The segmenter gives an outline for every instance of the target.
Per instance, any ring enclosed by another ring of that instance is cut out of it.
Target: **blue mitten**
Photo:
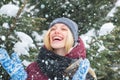
[[[12,53],[11,58],[9,56],[6,50],[2,48],[0,48],[0,62],[3,67],[7,72],[9,74],[11,78],[10,80],[25,80],[27,77],[27,73],[25,71],[20,59],[19,60],[19,56],[15,53]]]
[[[79,65],[78,69],[74,75],[73,76],[72,80],[85,80],[86,76],[86,75],[88,72],[89,66],[90,68],[90,63],[88,59],[85,59],[81,61]]]

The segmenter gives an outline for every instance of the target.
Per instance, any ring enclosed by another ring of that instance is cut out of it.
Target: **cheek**
[[[66,41],[69,35],[66,33],[64,35]]]
[[[52,38],[52,33],[50,31],[49,36],[50,42]]]
[[[65,45],[66,41],[67,43],[68,37],[67,35],[64,35],[64,40],[63,41]]]

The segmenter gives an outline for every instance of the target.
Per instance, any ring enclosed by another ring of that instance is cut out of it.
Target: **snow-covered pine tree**
[[[14,48],[16,44],[16,43],[21,43],[23,42],[21,38],[19,36],[18,38],[18,33],[20,33],[26,35],[22,37],[24,37],[27,36],[26,40],[30,40],[28,39],[29,37],[32,41],[32,43],[36,46],[27,48],[26,44],[24,44],[25,46],[21,46],[21,48],[22,50],[22,47],[25,48],[26,51],[28,51],[29,55],[24,53],[19,53],[19,55],[21,59],[21,60],[25,60],[24,59],[31,62],[32,61],[33,61],[38,53],[39,50],[38,49],[42,46],[38,44],[42,43],[42,40],[36,41],[35,38],[37,36],[32,34],[34,33],[38,34],[42,34],[42,32],[43,28],[42,30],[43,25],[42,27],[42,22],[46,20],[44,18],[36,17],[33,16],[25,11],[23,10],[26,8],[27,2],[22,2],[24,3],[19,3],[21,4],[16,15],[15,16],[11,16],[7,14],[1,14],[0,17],[0,47],[4,48],[8,51],[9,55],[15,51]],[[1,65],[0,66],[0,80],[9,80],[9,76],[5,70],[3,69]],[[15,3],[12,3],[12,5],[15,5]],[[8,4],[7,4],[7,6],[12,6]],[[9,3],[11,2],[13,1],[9,1]],[[1,7],[2,8],[4,5],[1,6]],[[24,0],[26,1],[28,0]],[[16,6],[18,6],[17,4]],[[22,44],[18,44],[20,45]],[[24,47],[26,46],[26,48]],[[26,66],[25,64],[24,66]]]
[[[119,22],[120,18],[119,13],[115,13],[117,14],[113,17],[106,20],[106,16],[113,7],[114,7],[115,3],[118,0],[100,0],[102,1],[94,0],[46,0],[28,0],[27,4],[28,3],[30,3],[26,6],[28,9],[28,11],[23,11],[22,15],[17,18],[13,17],[4,16],[0,16],[0,43],[3,46],[7,47],[7,51],[8,49],[9,53],[13,52],[11,51],[15,43],[21,40],[16,36],[15,32],[18,31],[24,32],[32,38],[34,43],[37,47],[38,48],[41,46],[36,43],[42,43],[38,41],[33,40],[36,38],[31,35],[32,30],[33,31],[37,31],[40,34],[42,30],[47,29],[48,24],[55,18],[60,17],[68,17],[77,22],[80,31],[79,32],[80,35],[84,33],[86,33],[91,29],[95,28],[96,32],[95,30],[96,37],[92,37],[93,42],[89,43],[91,48],[87,49],[87,56],[91,62],[91,66],[95,69],[98,79],[99,80],[118,80],[120,79],[118,75],[119,70],[118,69],[117,73],[112,70],[111,68],[111,64],[118,59],[118,61],[120,60],[118,57],[118,55],[110,54],[111,51],[107,46],[112,46],[112,44],[108,44],[106,43],[110,43],[108,36],[113,35],[114,32],[115,30],[109,34],[103,37],[98,37],[97,31],[100,29],[101,25],[107,22],[113,22],[118,27],[120,26]],[[38,50],[36,49],[31,48],[29,52],[30,54],[30,56],[23,55],[22,54],[21,59],[25,59],[31,61],[33,61],[34,58],[38,52]],[[6,4],[11,2],[12,3],[16,5],[20,6],[24,3],[20,0],[18,0],[18,2],[14,0],[2,0],[0,3],[0,7],[1,7]],[[7,25],[11,26],[15,25],[11,32],[11,29],[7,29],[3,27],[3,23],[6,23],[4,22],[8,23]],[[100,52],[98,52],[99,46],[101,44],[106,44],[105,47],[106,45],[106,49]],[[6,72],[4,71],[2,71],[0,75],[3,79],[4,80],[8,80],[6,77]],[[114,34],[117,38],[115,38],[115,42],[116,44],[119,44],[118,40],[119,36],[116,36],[117,33]],[[11,35],[15,37],[14,38],[8,37],[8,35],[11,36]],[[96,53],[100,53],[99,54],[97,57]],[[111,74],[113,74],[115,73],[115,75],[111,76]],[[111,55],[112,55],[112,57],[108,56]],[[112,48],[116,50],[114,47]],[[119,47],[119,45],[118,45],[118,49]],[[118,12],[120,11],[119,9]],[[45,21],[44,19],[45,17]],[[8,33],[9,31],[9,35]],[[1,70],[1,66],[0,68]]]

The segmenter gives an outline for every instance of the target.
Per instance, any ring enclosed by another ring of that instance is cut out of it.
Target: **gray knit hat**
[[[49,27],[50,29],[54,24],[58,23],[62,23],[68,26],[68,27],[71,31],[73,35],[74,41],[75,44],[78,40],[78,25],[73,21],[67,18],[63,17],[62,18],[58,18],[52,21]]]

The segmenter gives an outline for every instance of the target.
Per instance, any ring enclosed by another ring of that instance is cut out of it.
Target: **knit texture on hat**
[[[62,23],[68,26],[68,27],[71,31],[73,35],[74,41],[74,43],[76,43],[78,39],[78,25],[73,21],[67,18],[63,17],[62,18],[58,18],[52,21],[49,27],[50,28],[57,23]]]

